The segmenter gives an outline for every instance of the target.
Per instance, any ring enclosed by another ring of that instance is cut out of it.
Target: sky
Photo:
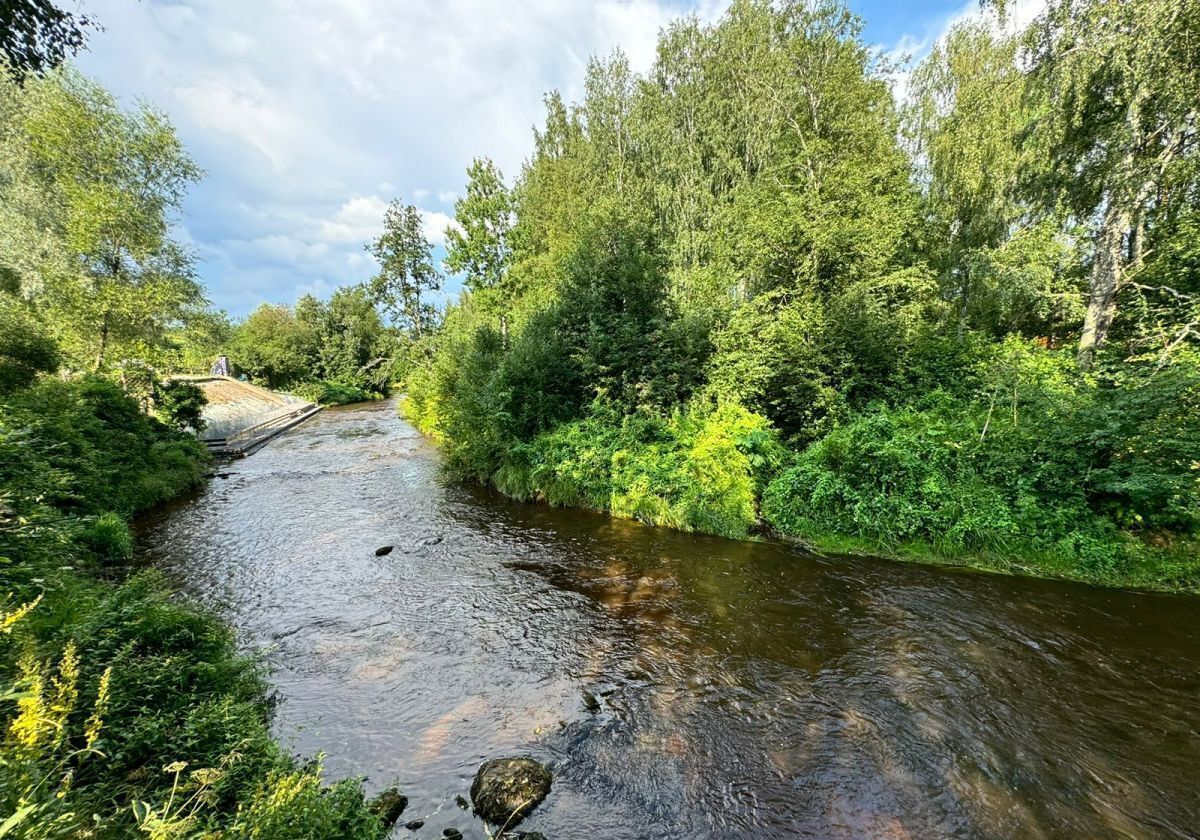
[[[194,247],[210,301],[239,318],[263,302],[292,303],[305,292],[327,298],[335,288],[367,280],[376,268],[362,245],[379,233],[386,203],[395,197],[419,207],[438,255],[471,159],[491,156],[510,182],[532,148],[532,128],[543,121],[542,95],[557,88],[570,100],[579,99],[587,58],[620,48],[639,72],[651,67],[659,28],[683,14],[716,21],[729,3],[725,0],[189,0],[83,0],[78,4],[104,26],[77,60],[78,67],[104,84],[127,105],[143,99],[166,113],[206,176],[187,196],[177,235]],[[866,20],[865,39],[887,53],[920,57],[953,22],[975,12],[978,0],[855,0],[850,6]],[[452,279],[445,294],[458,290]]]

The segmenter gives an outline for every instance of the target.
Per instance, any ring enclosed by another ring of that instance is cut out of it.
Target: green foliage
[[[87,378],[73,382],[47,380],[0,403],[0,435],[17,445],[0,447],[0,486],[18,498],[13,504],[18,510],[35,498],[62,509],[87,514],[109,510],[128,517],[178,494],[199,482],[205,459],[203,447],[189,436],[175,431],[141,412],[137,403],[124,394],[118,386],[104,379]]]
[[[380,394],[364,390],[356,385],[324,380],[320,380],[312,382],[306,382],[291,390],[294,394],[308,401],[322,405],[343,405],[383,398]]]
[[[455,225],[446,230],[446,267],[450,272],[465,274],[466,285],[473,293],[498,296],[497,307],[503,312],[511,303],[512,290],[505,286],[512,257],[509,240],[513,219],[511,192],[505,186],[501,172],[490,159],[476,159],[467,170],[468,180],[465,196],[455,202]]]
[[[21,291],[39,309],[73,367],[101,371],[115,358],[139,355],[144,345],[162,345],[166,332],[204,301],[194,275],[192,254],[171,238],[171,227],[186,190],[202,173],[185,151],[166,116],[146,105],[125,111],[104,88],[71,69],[62,69],[18,84],[0,70],[0,173],[0,216],[9,232],[0,238],[0,262],[19,278]]]
[[[314,769],[275,771],[262,782],[249,801],[238,813],[225,836],[250,840],[306,840],[317,837],[353,840],[375,840],[383,835],[380,820],[364,806],[361,788],[358,783],[345,781],[327,787],[321,784],[321,768],[319,762]]]
[[[29,385],[42,373],[54,371],[59,366],[59,355],[56,343],[44,331],[24,308],[0,292],[0,394],[6,394]]]
[[[18,74],[41,72],[58,65],[83,47],[90,29],[97,25],[93,18],[64,10],[48,0],[9,0],[0,16],[0,53]]]
[[[542,500],[554,505],[582,506],[653,524],[738,538],[746,536],[757,524],[757,496],[771,471],[780,465],[785,454],[768,422],[732,402],[713,406],[698,401],[668,418],[644,412],[624,416],[620,404],[597,399],[583,419],[560,426],[506,452],[491,480],[503,492],[517,498]]]
[[[234,366],[257,382],[270,388],[291,391],[324,404],[338,404],[376,398],[388,392],[399,341],[392,331],[386,328],[366,287],[339,288],[326,303],[306,294],[293,308],[263,304],[235,328],[229,356]]]
[[[1118,385],[1078,379],[1070,359],[1009,341],[983,366],[979,398],[969,403],[942,394],[912,407],[874,410],[837,429],[804,451],[768,488],[763,497],[764,516],[781,533],[818,540],[833,534],[848,534],[889,550],[916,543],[949,557],[979,554],[1040,560],[1042,571],[1094,580],[1128,580],[1157,586],[1200,583],[1200,568],[1193,564],[1164,576],[1148,546],[1118,532],[1118,527],[1194,529],[1200,496],[1200,485],[1190,465],[1198,462],[1195,368],[1140,373],[1135,381]]]
[[[418,337],[433,323],[434,309],[422,296],[440,289],[442,280],[433,263],[432,245],[425,236],[420,214],[416,207],[394,200],[388,205],[383,222],[384,231],[377,239],[366,245],[366,249],[379,264],[379,271],[367,286],[373,301],[381,305],[392,319]]]
[[[168,380],[155,385],[153,397],[155,415],[164,423],[181,431],[191,430],[198,432],[205,430],[205,422],[202,417],[202,411],[207,402],[204,392],[199,386],[185,380]]]
[[[299,318],[287,307],[262,304],[238,326],[230,352],[231,362],[255,381],[272,388],[284,388],[307,377],[315,367],[319,347],[317,329],[312,320]]]
[[[110,562],[125,561],[132,558],[134,542],[132,533],[122,517],[112,512],[106,512],[85,523],[77,536],[80,543],[92,554],[101,560]]]

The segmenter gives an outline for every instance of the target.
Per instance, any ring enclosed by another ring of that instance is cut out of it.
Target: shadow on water
[[[531,753],[555,766],[552,795],[522,827],[559,838],[738,837],[928,838],[1195,837],[1200,820],[1200,674],[1199,600],[899,564],[880,560],[812,557],[778,544],[734,542],[649,528],[595,514],[512,503],[483,489],[444,482],[434,449],[383,403],[326,411],[230,469],[232,476],[142,522],[144,557],[233,620],[250,645],[268,649],[280,698],[276,731],[300,752],[323,751],[334,775],[367,774],[374,789],[398,777],[411,803],[405,819],[424,818],[428,837],[452,825],[482,839],[484,830],[454,804],[482,759],[510,753]]]

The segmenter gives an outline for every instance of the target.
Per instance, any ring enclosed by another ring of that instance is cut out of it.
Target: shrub
[[[16,302],[7,300],[7,296],[0,290],[0,394],[7,394],[31,384],[39,374],[56,370],[60,361],[56,344]]]
[[[206,424],[202,417],[202,411],[207,402],[204,391],[193,383],[183,380],[168,380],[155,385],[153,399],[155,415],[164,423],[180,431],[202,432]]]
[[[92,514],[110,510],[127,517],[174,496],[199,482],[207,457],[202,446],[191,438],[142,413],[136,402],[124,394],[116,384],[96,377],[69,382],[46,380],[13,395],[0,406],[0,485],[18,498],[18,508],[40,497],[44,502],[70,512]]]
[[[1094,580],[1164,584],[1185,578],[1200,583],[1200,563],[1178,563],[1179,552],[1136,540],[1136,529],[1169,528],[1182,537],[1194,532],[1200,509],[1200,485],[1195,467],[1200,460],[1200,378],[1191,364],[1161,370],[1126,368],[1125,378],[1092,380],[1078,375],[1067,353],[1046,351],[1012,338],[996,346],[975,374],[981,388],[972,402],[939,393],[905,409],[876,406],[811,445],[765,489],[763,517],[781,533],[820,541],[841,533],[889,550],[917,544],[947,556],[982,555],[1015,559],[1048,573]]]
[[[657,525],[742,538],[757,522],[757,495],[768,474],[780,464],[785,454],[767,420],[735,404],[725,403],[714,406],[698,401],[668,418],[648,411],[624,416],[618,403],[597,399],[583,419],[560,426],[508,451],[489,480],[502,492],[516,498],[534,498],[556,505],[582,506]]]
[[[382,399],[382,395],[375,392],[368,391],[358,386],[341,382],[320,380],[311,382],[306,382],[292,389],[292,393],[308,401],[322,405],[343,405],[373,400]]]

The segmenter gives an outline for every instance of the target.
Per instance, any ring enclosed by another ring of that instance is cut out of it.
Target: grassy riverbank
[[[128,573],[134,542],[127,523],[133,515],[198,486],[206,467],[206,452],[191,438],[147,416],[113,383],[99,378],[65,382],[50,378],[0,398],[0,674],[0,833],[22,838],[111,837],[340,838],[377,838],[386,831],[369,811],[356,781],[324,785],[319,764],[297,762],[270,736],[268,688],[260,661],[238,652],[233,631],[217,617],[179,599],[154,572]]]
[[[1191,525],[1195,509],[1200,374],[1190,361],[1117,382],[1077,375],[1069,356],[1013,342],[992,349],[974,367],[962,370],[956,391],[938,389],[897,407],[878,404],[849,415],[807,446],[790,445],[766,417],[704,393],[672,411],[632,410],[614,401],[596,400],[576,419],[523,440],[509,430],[518,408],[485,416],[461,401],[460,368],[448,365],[417,386],[401,407],[412,422],[442,440],[451,473],[490,484],[512,498],[593,509],[655,525],[740,539],[767,532],[827,551],[868,554],[1118,586],[1185,592],[1200,590],[1200,555]],[[998,411],[985,385],[1006,376],[1009,402]]]

